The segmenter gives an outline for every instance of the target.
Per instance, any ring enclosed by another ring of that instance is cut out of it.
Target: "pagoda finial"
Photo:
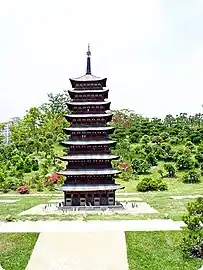
[[[88,44],[87,59],[87,65],[86,74],[91,74],[91,58],[90,60],[91,53],[90,48],[90,44]]]

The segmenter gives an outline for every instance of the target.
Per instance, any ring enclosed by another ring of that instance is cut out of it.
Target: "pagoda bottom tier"
[[[64,192],[64,205],[67,206],[102,206],[115,205],[115,192],[117,189],[121,189],[120,185],[114,184],[110,185],[62,185],[62,186],[58,188]]]

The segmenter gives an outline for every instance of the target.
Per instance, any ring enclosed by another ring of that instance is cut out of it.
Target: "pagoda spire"
[[[88,44],[87,59],[87,65],[86,74],[89,75],[87,74],[91,75],[91,57],[90,59],[91,53],[90,48],[90,44]]]

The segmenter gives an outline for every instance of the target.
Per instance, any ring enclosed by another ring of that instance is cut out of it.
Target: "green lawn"
[[[38,233],[2,233],[0,236],[0,265],[6,270],[23,270],[25,269],[27,265],[33,249],[36,241],[38,237]]]
[[[138,192],[134,195],[128,195],[127,197],[140,197],[144,201],[157,210],[159,212],[156,214],[143,214],[131,215],[127,214],[108,216],[87,214],[87,220],[98,219],[145,219],[164,218],[167,213],[168,217],[174,220],[181,220],[183,215],[186,213],[186,207],[188,203],[195,199],[189,199],[175,200],[170,198],[170,196],[198,194],[203,194],[203,181],[198,184],[185,184],[181,182],[179,178],[174,178],[170,179],[166,178],[163,180],[166,181],[168,185],[168,190],[159,192],[160,191],[148,192],[144,193],[142,192]],[[53,191],[52,193],[58,194],[60,197],[50,196],[28,196],[24,195],[20,196],[13,195],[12,197],[0,196],[0,200],[3,199],[18,199],[19,201],[15,203],[11,204],[0,203],[0,220],[5,220],[6,216],[11,215],[17,219],[25,220],[26,219],[39,219],[43,220],[48,219],[54,219],[54,218],[62,220],[79,219],[83,216],[63,215],[57,216],[59,215],[33,216],[18,216],[19,213],[30,208],[39,204],[48,203],[52,199],[63,198],[61,193],[57,193]],[[136,192],[136,186],[139,180],[133,180],[135,181],[121,182],[122,185],[126,187],[123,191],[123,193],[128,192]],[[125,197],[119,194],[118,196],[121,197]]]
[[[129,268],[131,270],[198,270],[203,263],[203,260],[184,258],[180,246],[180,244],[183,232],[172,232],[126,232],[127,252],[128,256]]]

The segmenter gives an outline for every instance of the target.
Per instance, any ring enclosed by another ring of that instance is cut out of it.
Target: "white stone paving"
[[[31,196],[38,196],[47,197],[51,196],[58,197],[63,197],[63,193],[46,193],[48,194],[44,193],[38,193],[24,194],[22,195],[17,193],[15,194],[7,194],[1,193],[0,196],[7,197],[15,197],[22,196],[20,197]],[[138,192],[120,192],[116,193],[117,196],[121,195],[124,196],[133,195],[137,195],[141,193]]]
[[[181,230],[182,226],[186,226],[184,222],[180,221],[174,221],[170,219],[154,219],[150,220],[105,220],[83,221],[60,221],[56,220],[50,221],[30,221],[8,222],[0,222],[0,233],[13,232],[38,232],[36,233],[43,232],[83,232],[106,231],[170,231],[174,231]]]
[[[113,231],[109,232],[103,232],[99,232],[55,233],[41,233],[39,236],[28,264],[26,270],[98,270],[128,270],[127,254],[126,247],[125,236],[124,232]]]
[[[199,195],[192,195],[178,196],[171,196],[169,197],[176,200],[187,199],[191,199],[196,198],[203,197],[203,193],[202,195],[198,194]]]
[[[96,214],[100,213],[105,214],[112,215],[116,213],[123,214],[144,214],[148,213],[152,214],[154,213],[158,213],[158,211],[153,208],[148,204],[144,202],[137,202],[135,203],[136,207],[132,208],[132,202],[125,202],[127,203],[123,203],[123,204],[125,208],[124,210],[110,210],[110,209],[103,211],[89,211],[91,210],[86,211],[82,210],[78,211],[73,211],[69,210],[65,211],[59,210],[57,209],[56,204],[50,204],[50,206],[46,208],[47,204],[40,204],[22,212],[18,215],[42,215],[53,214],[60,215],[64,214],[68,215],[70,214],[74,214],[91,213]]]
[[[0,199],[0,203],[14,203],[18,201],[20,200],[12,200],[6,199],[8,200],[4,199]]]
[[[32,196],[36,197],[34,196],[39,197],[37,196],[42,197],[51,197],[49,196],[58,197],[63,197],[63,194],[61,193],[48,194],[44,193],[40,193],[22,194],[24,195],[20,194],[6,194],[2,193],[1,195],[0,193],[0,198],[1,196],[4,197],[31,197],[29,196],[33,197]]]

